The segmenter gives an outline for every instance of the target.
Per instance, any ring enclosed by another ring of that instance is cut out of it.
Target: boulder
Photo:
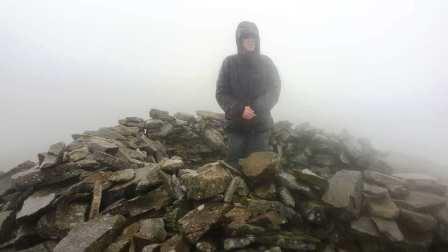
[[[184,163],[180,157],[174,157],[170,159],[164,159],[159,163],[160,165],[161,170],[170,174],[176,173],[178,170],[183,168],[184,167]]]
[[[225,169],[225,167],[218,162],[215,162],[204,165],[196,170],[188,170],[185,174],[181,175],[180,180],[182,184],[186,189],[188,199],[201,200],[217,196],[224,193],[228,186],[232,178],[231,174]]]
[[[136,235],[146,240],[151,243],[163,242],[166,239],[167,235],[163,218],[152,218],[148,219],[145,219],[140,221],[140,229],[138,233]]]
[[[279,158],[277,154],[273,152],[269,152],[254,152],[250,154],[247,158],[241,160],[240,163],[243,172],[245,176],[254,181],[271,180],[279,171]]]

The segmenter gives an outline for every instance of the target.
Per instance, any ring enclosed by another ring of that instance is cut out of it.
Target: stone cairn
[[[382,160],[384,154],[374,149],[367,140],[354,138],[347,133],[330,134],[306,124],[294,125],[285,120],[275,123],[270,140],[273,152],[255,152],[240,161],[240,167],[233,167],[224,162],[227,145],[227,140],[223,131],[224,118],[223,114],[197,110],[196,116],[183,113],[170,114],[166,111],[151,108],[149,120],[130,116],[119,121],[119,125],[73,135],[73,141],[68,144],[61,142],[51,145],[46,153],[38,153],[38,162],[26,161],[0,175],[0,251],[51,251],[64,252],[97,251],[119,252],[124,251],[321,251],[329,252],[338,251],[448,251],[448,215],[446,187],[435,178],[419,174],[397,174]]]

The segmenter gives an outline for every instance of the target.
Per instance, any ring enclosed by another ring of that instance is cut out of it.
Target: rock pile
[[[0,251],[106,251],[110,252],[133,251],[323,251],[448,251],[448,211],[445,185],[439,183],[437,179],[419,174],[393,174],[392,168],[382,161],[382,153],[374,149],[367,140],[354,138],[345,131],[338,135],[329,134],[305,124],[294,126],[286,121],[276,122],[270,140],[274,148],[274,152],[255,152],[240,161],[240,167],[232,167],[224,161],[228,141],[223,133],[224,118],[222,114],[198,110],[197,116],[181,113],[172,114],[152,108],[149,121],[134,116],[119,120],[119,125],[73,135],[73,142],[66,144],[61,142],[50,146],[48,152],[38,154],[38,162],[27,161],[0,175]]]

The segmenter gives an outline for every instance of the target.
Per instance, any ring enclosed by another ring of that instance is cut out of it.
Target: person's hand
[[[244,109],[242,116],[243,119],[249,120],[256,116],[255,112],[254,112],[250,106],[245,106]]]

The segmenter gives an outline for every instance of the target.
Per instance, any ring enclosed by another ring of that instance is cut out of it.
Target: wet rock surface
[[[339,134],[331,134],[307,124],[294,125],[286,121],[275,122],[270,139],[274,150],[252,153],[240,160],[240,168],[230,166],[224,161],[229,142],[224,131],[224,114],[197,110],[196,115],[152,109],[149,113],[150,118],[128,117],[119,120],[118,125],[74,134],[71,143],[58,142],[50,146],[47,152],[38,154],[38,162],[26,161],[0,175],[0,251],[107,251],[111,252],[142,251],[329,251],[448,251],[448,212],[446,186],[437,179],[426,175],[394,173],[392,168],[383,161],[384,154],[376,149],[365,139],[357,139],[344,131]]]

